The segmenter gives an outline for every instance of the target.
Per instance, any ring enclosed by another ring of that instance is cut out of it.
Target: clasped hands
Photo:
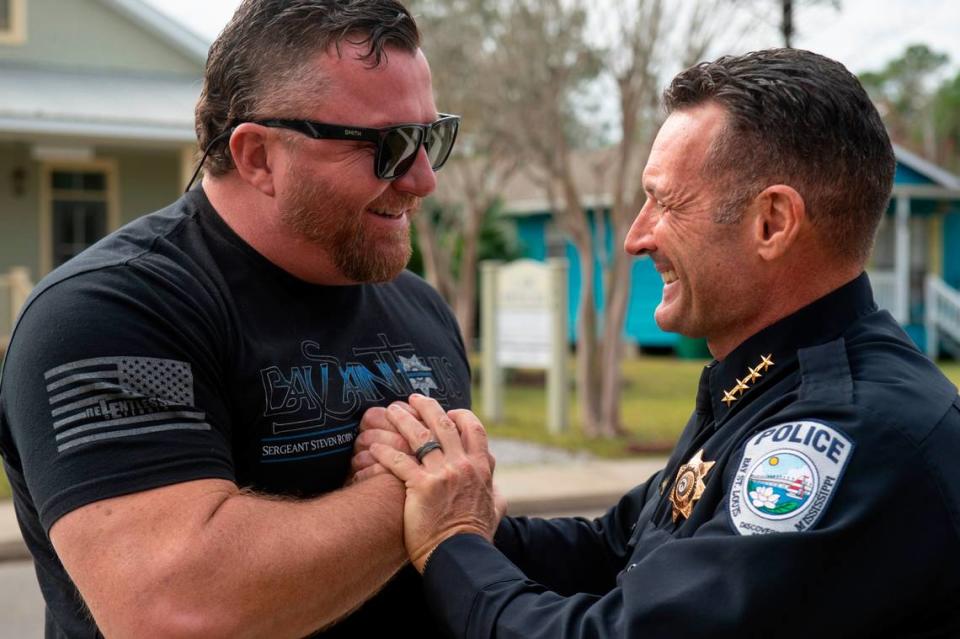
[[[457,533],[476,533],[491,541],[507,504],[493,487],[492,478],[495,461],[488,448],[486,432],[482,424],[472,412],[462,409],[447,412],[433,399],[414,393],[408,403],[396,402],[386,408],[378,407],[368,409],[361,420],[352,463],[353,481],[357,482],[379,474],[390,473],[403,482],[406,488],[404,507],[404,543],[412,565],[422,573],[430,555],[441,542]],[[413,453],[433,439],[441,446],[421,454],[422,462]]]

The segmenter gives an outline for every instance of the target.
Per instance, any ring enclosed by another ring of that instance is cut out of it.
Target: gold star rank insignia
[[[745,382],[750,380],[746,379],[744,380],[736,379],[737,385],[733,388],[732,392],[735,396],[739,392],[745,391],[749,389],[749,385]]]
[[[688,462],[680,467],[677,473],[673,488],[669,497],[672,507],[672,519],[675,523],[680,515],[686,519],[690,517],[694,504],[700,499],[705,489],[704,479],[714,465],[714,461],[704,461],[702,457],[704,450],[700,449]]]
[[[755,367],[748,367],[748,374],[742,379],[736,378],[736,385],[729,390],[724,390],[724,395],[722,401],[729,407],[750,389],[750,384],[762,377],[761,372],[765,372],[775,364],[772,353],[761,357],[761,362]]]
[[[765,356],[761,356],[761,362],[758,366],[758,371],[761,367],[764,371],[774,365],[774,361],[772,359],[772,353]]]

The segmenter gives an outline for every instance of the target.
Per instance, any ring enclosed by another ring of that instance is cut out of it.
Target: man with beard
[[[396,0],[245,0],[211,49],[196,117],[205,174],[202,184],[166,208],[121,228],[42,280],[28,302],[10,343],[0,398],[0,442],[20,521],[47,604],[47,636],[303,636],[326,627],[337,636],[373,636],[415,621],[417,636],[431,635],[423,620],[397,614],[396,603],[419,592],[419,577],[399,577],[358,612],[405,564],[401,524],[402,484],[387,474],[361,483],[349,483],[352,446],[364,411],[418,391],[452,408],[469,406],[469,369],[457,326],[448,308],[423,281],[403,269],[410,255],[409,220],[430,192],[455,140],[459,118],[438,113],[415,21]],[[383,418],[383,410],[368,412],[367,424]]]

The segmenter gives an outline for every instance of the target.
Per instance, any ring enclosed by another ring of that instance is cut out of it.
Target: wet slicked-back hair
[[[714,141],[705,163],[705,175],[716,180],[725,193],[716,215],[719,223],[737,223],[747,202],[769,185],[780,183],[792,186],[803,198],[810,221],[839,258],[865,262],[871,250],[877,226],[889,201],[896,161],[889,138],[878,113],[858,80],[840,63],[807,51],[791,49],[772,49],[700,63],[678,74],[663,95],[667,113],[713,102],[725,109],[727,122]]]
[[[207,61],[203,88],[195,111],[196,129],[199,147],[204,149],[232,124],[257,117],[290,116],[294,113],[279,113],[322,99],[325,83],[308,64],[316,54],[333,48],[339,52],[341,43],[345,42],[367,47],[362,57],[372,67],[379,66],[386,58],[388,46],[414,54],[419,48],[420,36],[416,23],[406,8],[396,0],[244,0],[211,47]],[[207,173],[216,176],[228,172],[234,166],[225,137],[215,144],[205,163]]]

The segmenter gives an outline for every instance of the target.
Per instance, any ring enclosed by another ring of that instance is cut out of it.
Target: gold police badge
[[[704,450],[700,449],[689,461],[678,469],[674,485],[669,497],[672,507],[672,519],[675,523],[679,516],[689,518],[694,505],[701,497],[705,489],[704,479],[716,462],[710,461],[704,461],[702,457]]]

